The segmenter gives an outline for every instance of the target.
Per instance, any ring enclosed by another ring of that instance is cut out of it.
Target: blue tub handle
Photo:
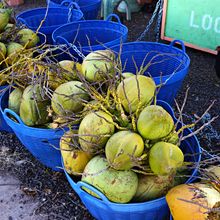
[[[69,0],[65,0],[61,2],[60,5],[63,6],[71,7],[73,4],[76,8],[76,9],[80,10],[80,8],[76,1]]]
[[[117,20],[121,25],[120,17],[119,19],[118,15],[114,14],[110,14],[106,19],[106,21],[111,21],[111,20],[113,17],[117,19]]]
[[[70,43],[63,37],[61,36],[57,36],[55,39],[56,44],[57,43],[60,42],[62,44],[66,44],[70,47],[71,47]],[[59,41],[59,39],[60,39],[60,40]]]
[[[79,189],[79,193],[80,192],[83,190],[82,187],[87,188],[85,189],[91,190],[91,191],[99,196],[103,202],[107,203],[111,203],[110,202],[105,195],[98,190],[92,186],[84,182],[80,181],[78,182],[76,183],[78,184],[76,184]]]
[[[79,5],[78,6],[77,2],[73,2],[68,0],[65,0],[61,2],[61,6],[67,6],[68,8],[72,8],[70,7],[75,6],[75,8],[81,12],[82,12]]]
[[[25,20],[25,19],[22,18],[18,16],[17,19],[18,24],[20,21],[20,23],[25,25],[26,27],[27,25],[27,24]]]
[[[72,8],[70,7],[74,8],[75,6],[75,10],[76,9],[81,12],[82,12],[79,5],[75,2],[71,2],[70,4],[69,2],[68,8]]]
[[[72,0],[65,0],[61,2],[60,5],[63,6],[68,6],[71,2],[72,4]]]
[[[69,2],[68,9],[70,10],[75,9],[80,12],[81,12],[83,16],[84,16],[83,12],[81,10],[79,5],[75,2],[71,2],[70,4]],[[72,13],[71,16],[70,18],[72,18]],[[68,23],[70,22],[69,20]]]
[[[3,114],[5,119],[12,121],[14,123],[16,123],[23,126],[25,125],[21,119],[15,112],[10,109],[6,108],[6,110],[5,108]],[[10,115],[15,118],[18,122],[16,122],[9,118],[8,115]]]
[[[181,46],[184,53],[186,52],[185,46],[183,41],[179,40],[173,40],[170,44],[171,48],[172,47],[177,43],[179,43]]]

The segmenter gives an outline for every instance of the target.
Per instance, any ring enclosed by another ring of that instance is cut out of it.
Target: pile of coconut
[[[0,67],[1,71],[0,78],[0,86],[7,84],[7,76],[6,72],[10,70],[10,67],[14,65],[19,59],[20,55],[23,53],[29,53],[29,57],[28,55],[27,58],[32,56],[33,55],[29,50],[30,48],[34,48],[40,41],[38,34],[27,28],[20,27],[16,25],[12,15],[13,12],[12,9],[6,8],[0,8]]]
[[[180,128],[169,109],[165,109],[157,100],[156,96],[158,87],[150,76],[142,75],[140,71],[136,73],[124,72],[119,56],[109,50],[100,50],[88,54],[81,64],[70,60],[65,60],[58,62],[45,62],[41,55],[26,61],[24,66],[18,65],[16,78],[18,82],[9,97],[9,107],[18,114],[26,125],[35,127],[54,128],[68,127],[70,129],[61,137],[60,146],[64,167],[69,174],[77,177],[101,191],[110,201],[118,203],[144,202],[164,196],[170,188],[185,182],[185,178],[176,178],[182,174],[186,177],[190,174],[187,168],[190,164],[184,160],[184,155],[181,149],[182,134],[183,130],[192,125],[186,125]]]
[[[93,186],[102,192],[110,201],[118,203],[138,202],[142,202],[154,199],[163,196],[172,187],[176,184],[175,176],[177,172],[184,164],[184,155],[180,147],[181,141],[179,136],[183,129],[178,130],[173,117],[168,110],[157,104],[156,95],[157,86],[151,77],[139,74],[124,72],[121,64],[120,57],[116,57],[112,51],[108,50],[103,50],[92,52],[86,56],[82,63],[80,75],[78,75],[78,80],[71,81],[63,84],[56,88],[52,97],[52,109],[66,125],[69,125],[70,131],[66,132],[60,142],[60,147],[65,168],[68,173],[72,175],[81,176],[81,180]]]
[[[188,168],[195,165],[184,160],[184,154],[181,149],[181,142],[188,137],[183,137],[183,130],[193,125],[181,125],[180,120],[176,120],[169,106],[163,104],[157,100],[157,92],[161,85],[156,85],[151,75],[144,75],[141,69],[135,72],[125,72],[120,59],[120,54],[116,54],[110,50],[101,50],[89,53],[81,64],[72,60],[63,60],[59,62],[54,58],[50,59],[52,45],[36,47],[40,40],[38,34],[27,28],[17,27],[13,22],[10,9],[0,8],[0,85],[8,84],[10,88],[8,107],[20,116],[21,120],[28,126],[48,129],[69,128],[60,141],[60,148],[65,170],[71,175],[95,187],[111,201],[117,203],[144,202],[164,196],[168,191],[167,200],[173,215],[175,219],[204,219],[208,217],[212,219],[219,219],[219,214],[216,210],[220,207],[219,178],[219,167],[215,167],[205,173],[206,177],[212,173],[212,181],[208,181],[190,185],[182,184],[191,173]],[[88,190],[91,195],[98,197],[97,195]]]
[[[80,101],[75,100],[74,103],[68,102],[68,99],[72,100],[73,97],[69,98],[68,96],[74,94],[72,92],[81,93],[80,87],[82,83],[76,80],[76,72],[80,71],[81,65],[72,61],[68,60],[61,61],[57,63],[48,64],[48,63],[42,61],[38,58],[30,58],[28,62],[25,62],[24,66],[20,66],[19,61],[16,66],[17,66],[16,71],[13,76],[14,82],[9,96],[8,107],[20,116],[23,122],[28,126],[44,128],[57,128],[60,123],[65,123],[62,119],[62,114],[72,113],[82,108],[82,105]],[[65,100],[60,100],[60,92],[65,91],[67,97],[61,96]],[[84,91],[84,94],[79,95],[79,97],[89,97]],[[8,81],[13,77],[8,75]],[[63,112],[65,108],[66,113]],[[62,104],[57,104],[63,102]]]

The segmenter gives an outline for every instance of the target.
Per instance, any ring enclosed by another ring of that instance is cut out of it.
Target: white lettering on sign
[[[202,23],[202,28],[205,30],[210,30],[212,27],[212,22],[213,18],[209,15],[207,14],[203,16]]]
[[[195,13],[193,10],[191,13],[190,22],[190,26],[195,28],[199,28],[199,25],[196,25],[194,22]]]
[[[214,29],[216,33],[220,33],[220,17],[218,17],[215,21],[215,25]]]
[[[190,27],[195,28],[201,28],[206,31],[208,31],[212,29],[217,33],[219,33],[220,35],[220,17],[218,17],[214,19],[211,15],[207,14],[203,15],[200,20],[200,23],[199,24],[195,23],[195,11],[191,11],[190,22]]]

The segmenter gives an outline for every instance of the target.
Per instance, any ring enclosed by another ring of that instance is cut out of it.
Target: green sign
[[[205,51],[212,52],[220,45],[220,0],[165,0],[164,7],[162,34],[162,39],[178,39],[182,40],[192,47],[200,49]]]

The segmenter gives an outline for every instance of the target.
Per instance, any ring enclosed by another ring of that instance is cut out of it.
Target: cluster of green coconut
[[[62,85],[55,90],[52,99],[53,110],[59,115],[68,117],[72,124],[79,124],[78,129],[72,129],[64,134],[60,143],[61,152],[65,168],[70,175],[82,175],[81,180],[93,186],[102,192],[110,201],[118,203],[139,202],[148,201],[163,196],[174,183],[174,177],[177,171],[184,164],[184,157],[183,153],[179,147],[179,140],[178,133],[172,117],[163,107],[155,104],[156,86],[152,78],[143,75],[128,73],[124,73],[120,67],[120,59],[116,58],[113,52],[106,50],[93,52],[86,56],[82,64],[82,68],[81,75],[77,77],[79,81],[71,81]],[[98,196],[87,189],[87,192],[97,197]]]
[[[59,63],[50,65],[41,61],[40,64],[36,64],[34,59],[29,63],[25,63],[25,66],[18,64],[21,68],[17,70],[17,78],[21,78],[26,83],[22,85],[24,86],[15,85],[13,90],[9,96],[8,107],[19,115],[24,123],[28,126],[46,128],[56,128],[61,119],[62,122],[61,115],[66,114],[66,112],[70,112],[74,106],[77,110],[81,104],[76,102],[74,102],[73,106],[69,106],[68,99],[64,97],[60,93],[60,91],[65,90],[66,95],[73,93],[72,89],[82,84],[80,82],[75,80],[77,77],[76,71],[80,71],[81,65],[73,61],[67,60],[60,61]],[[63,100],[59,101],[61,95],[63,98]],[[35,77],[30,77],[33,75]]]
[[[16,24],[9,22],[14,22],[14,21],[11,15],[13,11],[7,8],[0,8],[0,63],[1,69],[3,69],[14,64],[18,59],[17,57],[22,50],[32,48],[36,46],[40,39],[39,38],[37,34],[31,30],[27,28],[21,28],[16,26]],[[0,85],[4,85],[6,82],[2,76],[0,78]]]
[[[110,50],[95,51],[86,56],[81,64],[68,60],[50,64],[34,59],[23,66],[18,62],[18,71],[26,85],[22,87],[17,86],[9,95],[9,108],[16,112],[27,126],[50,128],[57,128],[57,126],[66,126],[70,128],[61,139],[60,146],[65,168],[72,175],[82,175],[82,180],[100,190],[109,200],[117,203],[140,202],[151,200],[162,196],[173,185],[175,173],[183,164],[184,156],[178,145],[179,139],[173,119],[169,113],[162,107],[155,104],[156,86],[152,78],[139,74],[123,73],[120,62]],[[92,195],[98,196],[93,193],[89,191]],[[23,73],[24,69],[28,72]],[[30,77],[33,73],[34,77]]]

